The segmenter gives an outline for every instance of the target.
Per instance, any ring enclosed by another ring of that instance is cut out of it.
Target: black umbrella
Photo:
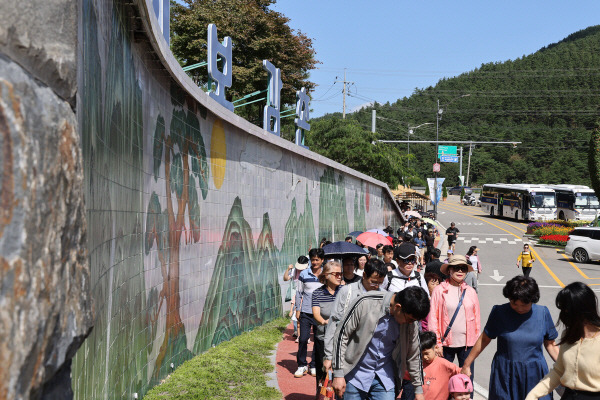
[[[354,257],[368,254],[368,251],[359,246],[355,244],[343,241],[339,241],[327,245],[323,247],[325,254],[326,258],[335,258]]]

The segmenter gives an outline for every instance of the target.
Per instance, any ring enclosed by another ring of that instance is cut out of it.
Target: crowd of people
[[[557,295],[556,304],[560,312],[559,321],[566,327],[557,345],[558,334],[548,308],[537,304],[540,294],[536,281],[529,276],[534,256],[526,244],[517,261],[522,263],[524,273],[508,280],[502,292],[509,302],[494,306],[482,330],[477,284],[478,275],[483,269],[478,248],[472,245],[464,255],[457,253],[455,245],[459,232],[454,223],[445,231],[449,247],[447,257],[443,262],[440,251],[435,245],[439,234],[435,227],[414,219],[398,230],[391,242],[379,244],[361,256],[329,259],[322,247],[328,244],[327,239],[285,270],[284,280],[295,279],[296,295],[293,304],[294,335],[298,343],[296,378],[309,374],[316,377],[315,390],[317,396],[325,377],[329,375],[337,399],[427,399],[436,400],[473,398],[473,383],[476,359],[494,338],[499,340],[490,373],[489,399],[516,400],[551,399],[553,389],[562,384],[568,399],[600,399],[600,367],[597,362],[600,349],[600,320],[595,293],[587,286],[577,282],[567,286]],[[306,352],[312,331],[314,346],[310,362]],[[543,349],[556,363],[550,372],[543,354]],[[356,241],[352,236],[345,241]]]

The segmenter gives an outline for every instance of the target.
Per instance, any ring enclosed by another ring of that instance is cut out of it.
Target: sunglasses
[[[403,260],[404,263],[409,264],[415,264],[417,261],[416,257],[410,257],[408,258]]]
[[[333,273],[329,273],[329,275],[332,275],[337,278],[341,278],[342,277],[342,273],[340,272],[331,272]]]
[[[452,266],[451,268],[455,270],[456,271],[466,272],[468,271],[468,267],[466,266]]]

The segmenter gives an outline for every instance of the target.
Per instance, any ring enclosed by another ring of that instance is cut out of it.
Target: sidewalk
[[[293,324],[290,323],[284,332],[283,339],[279,344],[277,348],[276,361],[276,372],[279,389],[282,393],[282,398],[286,400],[311,400],[315,399],[316,385],[316,379],[308,374],[301,378],[295,378],[293,374],[297,370],[296,356],[298,345],[294,340],[292,336],[293,332]],[[308,360],[312,355],[313,342],[311,338],[311,342],[308,346]],[[486,400],[486,398],[475,392],[474,400]]]
[[[311,400],[315,399],[316,389],[316,378],[308,374],[301,378],[295,378],[293,375],[297,368],[296,356],[298,348],[298,344],[292,336],[293,332],[293,325],[291,322],[284,332],[283,339],[279,344],[277,348],[276,361],[276,369],[279,388],[282,393],[283,400]],[[308,345],[307,361],[311,359],[312,355],[313,343],[311,337],[311,341]]]

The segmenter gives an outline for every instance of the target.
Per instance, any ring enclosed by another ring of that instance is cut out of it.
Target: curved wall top
[[[288,151],[294,152],[303,157],[310,158],[320,163],[378,186],[387,188],[391,199],[395,198],[385,183],[311,151],[282,138],[268,133],[263,129],[230,111],[223,107],[201,90],[184,71],[173,55],[159,27],[159,23],[152,11],[152,0],[136,0],[139,6],[140,13],[143,17],[143,22],[151,44],[166,69],[177,83],[198,102],[208,108],[221,118],[250,134],[258,137]],[[396,204],[397,211],[400,216],[400,211]]]
[[[76,398],[131,398],[142,395],[184,361],[227,339],[279,316],[290,285],[282,281],[284,269],[323,237],[341,241],[351,231],[387,225],[399,227],[399,211],[386,185],[262,130],[223,108],[193,84],[174,59],[158,27],[150,1],[80,0],[77,115],[82,139],[91,289],[96,311],[93,330],[73,361],[73,386]]]

